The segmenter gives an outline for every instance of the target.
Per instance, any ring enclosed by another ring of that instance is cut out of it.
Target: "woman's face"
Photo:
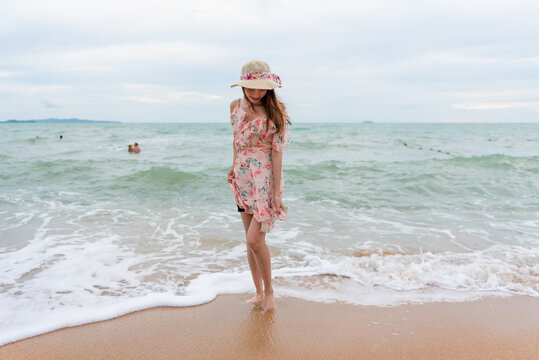
[[[256,89],[244,88],[245,94],[249,101],[254,104],[261,104],[261,99],[266,95],[267,91],[266,89]]]

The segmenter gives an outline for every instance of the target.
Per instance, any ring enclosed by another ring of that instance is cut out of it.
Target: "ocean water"
[[[164,305],[185,306],[209,302],[218,294],[254,292],[247,263],[243,228],[226,179],[232,160],[232,130],[229,124],[123,124],[0,124],[0,344],[64,327],[110,318],[144,308]],[[485,296],[539,295],[539,124],[296,124],[292,126],[292,138],[284,154],[283,166],[286,185],[284,204],[289,207],[289,221],[279,223],[266,237],[271,253],[276,296],[292,296],[308,300],[381,306],[438,301],[466,301]],[[137,141],[142,148],[141,154],[128,154],[127,145]]]

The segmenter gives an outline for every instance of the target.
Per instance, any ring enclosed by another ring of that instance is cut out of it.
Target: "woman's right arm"
[[[229,172],[228,173],[228,182],[231,183],[235,176],[234,175],[234,165],[236,161],[236,148],[234,142],[233,143],[233,150],[234,154],[233,157],[233,161],[232,166]]]
[[[231,184],[234,177],[234,165],[236,161],[236,159],[237,153],[235,143],[233,138],[233,160],[231,169],[228,174],[228,182]],[[231,115],[237,105],[238,100],[231,101],[230,108]]]

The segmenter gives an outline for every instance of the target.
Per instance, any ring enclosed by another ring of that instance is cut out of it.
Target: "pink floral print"
[[[282,86],[282,82],[280,78],[275,74],[268,72],[255,72],[253,73],[243,74],[240,76],[240,80],[244,80],[263,79],[268,79],[272,80],[280,86]]]
[[[261,232],[269,232],[273,229],[275,220],[286,220],[286,214],[282,213],[278,215],[275,210],[273,176],[271,158],[272,151],[282,152],[289,141],[290,130],[286,129],[284,134],[277,134],[275,125],[271,120],[267,122],[266,116],[259,117],[250,121],[246,119],[247,114],[241,106],[241,99],[231,114],[231,123],[234,128],[234,141],[237,153],[234,165],[234,177],[231,184],[231,189],[237,206],[244,209],[246,213],[253,214],[256,220],[262,223]],[[284,178],[281,172],[281,193],[284,193]]]

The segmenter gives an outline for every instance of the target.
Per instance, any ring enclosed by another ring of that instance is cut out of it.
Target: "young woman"
[[[230,106],[231,122],[234,127],[233,158],[233,165],[227,176],[238,210],[241,215],[246,235],[248,261],[256,290],[256,295],[248,301],[257,305],[263,305],[265,311],[276,308],[271,279],[271,266],[270,253],[265,241],[265,236],[274,226],[275,219],[286,220],[286,208],[282,202],[284,183],[282,171],[282,158],[284,149],[289,140],[290,132],[286,125],[290,123],[284,105],[277,99],[274,89],[282,86],[280,78],[272,73],[268,64],[262,61],[254,60],[243,65],[240,81],[232,86],[242,86],[243,97],[233,101]]]

